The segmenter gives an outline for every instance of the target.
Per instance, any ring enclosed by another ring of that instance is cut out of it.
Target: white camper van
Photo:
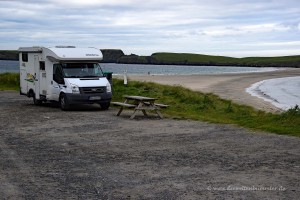
[[[58,101],[62,110],[68,110],[72,104],[99,103],[102,109],[107,109],[109,108],[112,95],[111,85],[103,73],[98,62],[103,58],[101,51],[95,48],[77,48],[73,46],[57,46],[52,48],[38,47],[20,47],[19,50],[20,72],[20,94],[28,97],[32,97],[34,104],[40,104],[46,101]]]

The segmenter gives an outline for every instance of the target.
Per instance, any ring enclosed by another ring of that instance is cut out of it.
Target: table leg
[[[118,110],[117,116],[119,116],[123,110],[123,109],[122,105],[119,111]]]
[[[158,115],[161,119],[163,119],[163,115],[161,114],[159,110],[155,110]]]
[[[155,105],[154,102],[150,102],[150,106],[153,107],[154,110],[161,119],[163,119],[163,116],[159,110],[160,108]]]
[[[120,115],[122,112],[124,108],[125,107],[121,106],[119,111],[118,112],[116,116],[120,116]],[[128,99],[127,98],[124,102],[124,103],[128,103]]]
[[[136,108],[135,107],[134,112],[130,118],[131,119],[133,119],[135,117],[136,113],[139,109],[140,108],[144,105],[143,104],[141,101]],[[144,111],[145,112],[146,111],[142,110],[145,115]],[[146,115],[147,115],[147,114],[146,113]]]
[[[137,111],[135,108],[134,112],[130,118],[130,119],[134,119],[134,118],[136,114],[136,110]]]
[[[142,111],[144,115],[144,116],[148,117],[148,113],[147,115],[146,110],[142,110]]]

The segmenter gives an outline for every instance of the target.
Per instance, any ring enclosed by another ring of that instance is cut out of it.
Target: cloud
[[[66,0],[63,1],[59,0],[49,0],[49,3],[52,3],[58,5],[62,5],[70,7],[86,7],[103,6],[112,6],[129,5],[136,2],[132,0],[121,0],[123,1],[115,0],[108,0],[110,1],[104,0]]]
[[[217,1],[195,0],[163,0],[151,0],[147,1],[137,0],[83,0],[46,0],[42,1],[36,0],[15,0],[11,1],[0,1],[0,49],[14,49],[26,45],[53,45],[64,44],[84,46],[94,46],[100,48],[121,48],[127,53],[133,53],[146,55],[158,51],[216,53],[241,52],[259,52],[264,53],[272,48],[276,52],[283,52],[280,50],[290,48],[294,51],[300,48],[294,41],[299,41],[300,21],[299,15],[300,11],[300,1],[296,0],[279,1],[259,0],[248,1],[244,0],[221,0]]]
[[[291,27],[285,25],[273,23],[270,23],[266,24],[258,24],[242,25],[238,25],[226,27],[221,27],[223,26],[217,27],[211,27],[205,30],[201,31],[202,34],[210,36],[219,36],[217,37],[224,36],[234,36],[241,35],[260,34],[266,34],[272,32],[285,32],[291,30]]]

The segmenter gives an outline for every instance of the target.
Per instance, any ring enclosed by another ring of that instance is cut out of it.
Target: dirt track
[[[228,125],[218,125],[201,122],[172,120],[168,119],[160,120],[155,117],[148,119],[141,116],[134,120],[129,120],[129,111],[121,117],[114,116],[117,110],[113,108],[107,111],[100,111],[97,107],[85,106],[75,111],[63,112],[58,108],[50,104],[39,106],[32,105],[31,100],[24,97],[15,92],[5,92],[1,91],[0,99],[0,199],[238,199],[298,199],[300,192],[300,138],[290,137],[254,132]]]

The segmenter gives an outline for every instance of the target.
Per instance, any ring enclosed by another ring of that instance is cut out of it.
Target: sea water
[[[300,76],[296,76],[298,77],[291,77],[271,79],[266,80],[258,82],[254,84],[250,87],[245,90],[252,95],[262,99],[266,101],[270,102],[275,106],[281,109],[286,110],[287,110],[296,106],[296,105],[300,106]]]
[[[136,75],[183,75],[212,74],[235,73],[261,72],[278,70],[275,68],[270,68],[248,67],[224,66],[191,66],[183,65],[185,66],[179,65],[153,65],[131,64],[121,64],[103,63],[101,65],[104,71],[113,72],[113,74],[122,75],[125,71],[127,74]]]
[[[0,60],[0,73],[10,72],[15,73],[19,73],[19,61],[5,60]]]
[[[249,67],[223,66],[191,66],[169,65],[152,65],[130,64],[103,63],[100,64],[104,72],[113,72],[114,75],[121,75],[125,73],[132,75],[148,75],[146,74],[155,75],[186,75],[209,74],[235,73],[261,72],[268,71],[273,71],[277,68],[271,68]],[[19,73],[19,61],[10,61],[0,60],[0,73],[10,72]]]

